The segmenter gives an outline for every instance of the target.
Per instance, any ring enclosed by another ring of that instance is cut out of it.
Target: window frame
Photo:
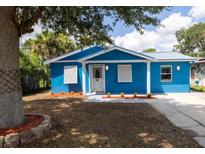
[[[132,71],[133,73],[132,68],[132,64],[118,64],[117,67],[117,79],[118,83],[132,83],[133,81],[133,75]],[[122,66],[129,66],[130,68],[130,77],[129,75],[130,79],[126,81],[124,81],[120,80],[120,71],[119,67]]]
[[[67,65],[69,66],[64,66],[64,84],[78,84],[78,66],[76,65]],[[65,78],[66,80],[66,73],[65,72],[66,68],[70,68],[68,67],[72,68],[70,67],[75,67],[76,71],[76,80],[73,82],[66,82]]]
[[[160,65],[160,82],[172,82],[172,77],[173,79],[172,75],[173,77],[172,65]],[[165,67],[169,67],[171,70],[171,72],[169,73],[162,73],[162,68],[164,68]],[[162,75],[166,75],[169,74],[171,75],[171,79],[169,80],[164,80],[162,79]]]

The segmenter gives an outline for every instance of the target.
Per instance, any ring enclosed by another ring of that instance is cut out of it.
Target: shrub
[[[111,93],[109,91],[107,94],[107,97],[111,98],[109,97],[111,97]]]
[[[191,85],[191,89],[193,90],[205,92],[205,87],[203,87],[199,85]]]
[[[135,94],[134,92],[134,96],[136,99],[138,94],[136,92]]]
[[[124,97],[125,94],[122,92],[120,93],[121,97]]]
[[[145,95],[149,98],[152,96],[150,92],[149,94]]]

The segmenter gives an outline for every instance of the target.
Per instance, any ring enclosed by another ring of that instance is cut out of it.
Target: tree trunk
[[[18,30],[16,26],[14,21],[15,13],[15,7],[0,7],[0,128],[8,128],[17,126],[23,123],[24,121],[23,105],[21,87],[20,80],[19,57],[19,37]]]

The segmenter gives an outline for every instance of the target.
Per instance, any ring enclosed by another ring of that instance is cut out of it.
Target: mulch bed
[[[170,122],[168,120],[164,115],[154,109],[151,105],[144,103],[132,104],[134,103],[85,103],[79,98],[69,98],[71,97],[55,98],[47,97],[49,93],[42,94],[24,97],[24,104],[25,112],[29,113],[32,112],[51,116],[52,122],[52,127],[51,131],[48,135],[20,147],[33,147],[50,148],[59,147],[63,148],[80,147],[105,147],[109,147],[116,148],[118,147],[137,148],[172,147],[182,147],[192,148],[201,147],[195,140],[180,128],[177,127]]]
[[[53,97],[62,97],[66,96],[71,97],[83,97],[82,92],[70,92],[66,93],[62,92],[60,93],[55,93],[57,94],[51,93],[50,96]]]
[[[150,96],[151,97],[143,96],[136,96],[138,97],[134,96],[122,96],[124,97],[120,96],[104,96],[101,98],[107,99],[111,99],[109,98],[114,99],[156,99],[156,97]]]
[[[18,133],[26,131],[31,129],[41,124],[43,120],[43,117],[38,115],[25,115],[26,121],[23,125],[13,128],[0,129],[0,136],[5,136],[12,133]]]

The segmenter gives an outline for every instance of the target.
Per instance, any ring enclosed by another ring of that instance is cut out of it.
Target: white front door
[[[104,90],[104,69],[103,65],[94,65],[90,68],[92,69],[91,73],[92,91],[97,92],[103,92]]]

